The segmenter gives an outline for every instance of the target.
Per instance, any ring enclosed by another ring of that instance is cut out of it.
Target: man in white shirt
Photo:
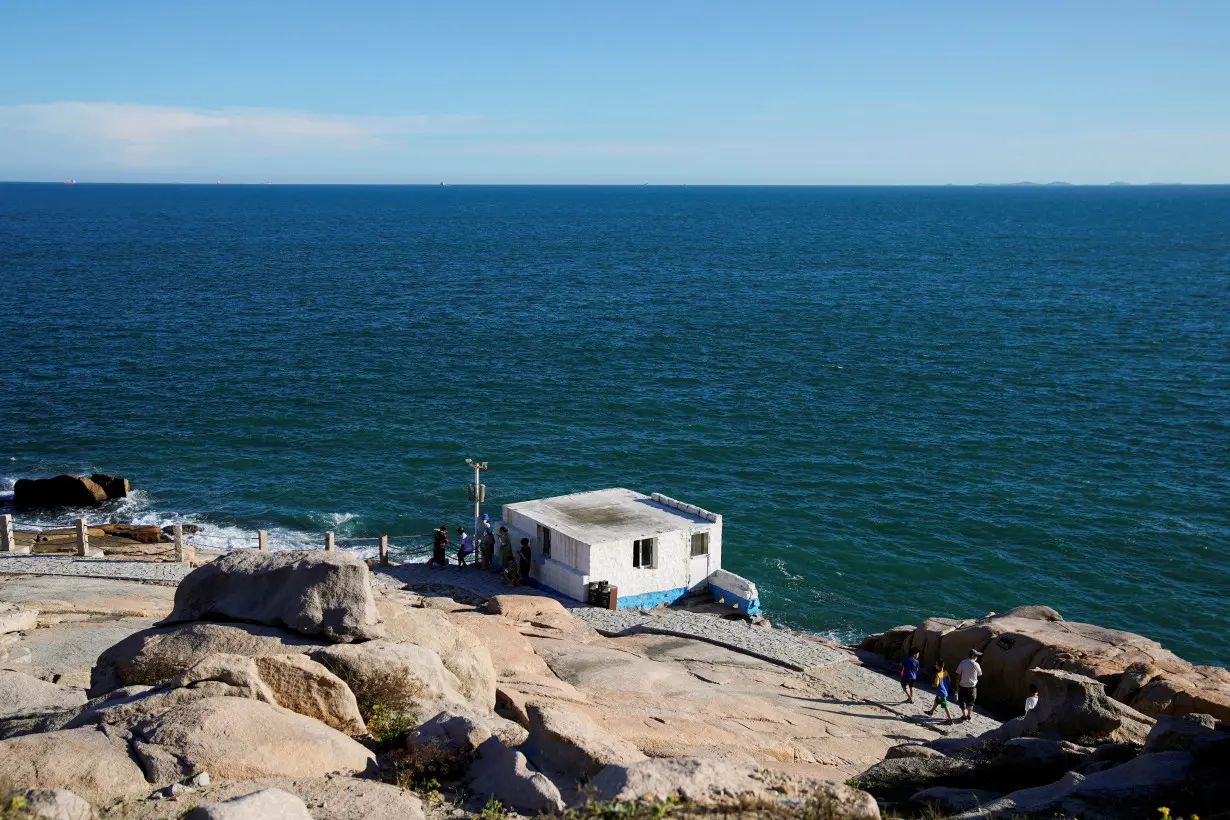
[[[967,658],[960,662],[955,671],[959,680],[958,691],[958,703],[963,713],[963,719],[967,721],[972,719],[973,710],[977,695],[977,684],[983,672],[976,659],[983,653],[971,648]]]

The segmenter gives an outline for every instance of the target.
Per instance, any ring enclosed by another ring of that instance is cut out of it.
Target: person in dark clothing
[[[447,565],[447,561],[446,552],[449,541],[447,531],[447,525],[441,525],[441,527],[433,532],[433,552],[429,567],[438,566],[444,569]]]
[[[528,583],[532,553],[528,538],[522,538],[520,542],[519,559],[519,567],[522,584]]]
[[[486,570],[490,570],[492,567],[496,542],[496,536],[491,530],[489,526],[487,526],[484,533],[481,537],[479,542],[481,567]]]

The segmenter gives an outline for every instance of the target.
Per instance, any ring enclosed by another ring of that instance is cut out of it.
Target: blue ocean
[[[352,187],[3,184],[0,189],[0,490],[20,476],[99,471],[128,476],[139,492],[94,516],[200,523],[203,545],[243,545],[261,527],[280,545],[318,544],[325,529],[345,540],[387,531],[419,544],[433,526],[468,522],[466,456],[488,461],[488,506],[611,485],[674,496],[725,515],[725,565],[758,582],[767,615],[777,623],[848,639],[932,615],[976,616],[1026,603],[1050,604],[1070,618],[1141,632],[1196,663],[1230,663],[1230,187],[742,188],[702,187]],[[63,523],[67,516],[18,516],[19,525]]]

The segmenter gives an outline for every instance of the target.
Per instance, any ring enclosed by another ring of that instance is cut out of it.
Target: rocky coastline
[[[848,817],[1157,817],[1156,806],[1208,818],[1228,802],[1222,773],[1230,759],[1230,674],[1221,668],[1193,666],[1144,637],[1065,620],[1053,609],[1034,605],[966,621],[934,618],[869,636],[856,647],[837,647],[765,626],[734,625],[700,612],[665,610],[633,614],[569,608],[552,598],[475,584],[481,576],[443,573],[424,578],[415,566],[371,566],[350,554],[303,551],[197,554],[197,565],[141,582],[99,575],[105,565],[138,579],[132,567],[178,569],[166,544],[107,533],[120,560],[73,559],[51,539],[32,542],[40,562],[61,562],[58,569],[35,568],[26,555],[0,560],[0,788],[16,816],[125,818],[188,817],[434,818],[502,815]],[[952,725],[924,715],[929,693],[906,705],[895,677],[900,659],[916,647],[926,668],[939,657],[952,666],[972,648],[983,652],[980,707],[972,722]],[[1031,682],[1041,690],[1040,707],[1020,717],[1024,693]]]

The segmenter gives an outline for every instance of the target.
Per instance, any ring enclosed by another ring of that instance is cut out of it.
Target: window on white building
[[[691,535],[691,556],[694,557],[707,555],[709,552],[709,532],[698,532]]]
[[[634,568],[652,568],[654,564],[655,539],[651,538],[635,540],[633,546],[633,564]]]
[[[546,557],[551,557],[551,539],[552,531],[548,528],[538,525],[538,539],[540,546],[542,555]]]

